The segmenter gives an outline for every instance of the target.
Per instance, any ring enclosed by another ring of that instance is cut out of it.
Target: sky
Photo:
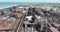
[[[39,2],[50,3],[60,3],[60,0],[0,0],[0,2]]]

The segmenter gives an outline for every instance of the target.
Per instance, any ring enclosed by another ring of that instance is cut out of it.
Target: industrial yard
[[[19,7],[14,6],[11,8],[9,8],[10,11],[8,13],[3,9],[0,10],[1,11],[0,16],[0,32],[60,32],[60,21],[59,23],[60,19],[60,9],[59,11],[60,8],[58,7],[50,6],[44,5],[46,6],[34,6],[30,5],[32,6]]]

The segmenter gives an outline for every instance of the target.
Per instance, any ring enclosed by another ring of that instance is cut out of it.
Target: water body
[[[6,2],[5,3],[3,2],[1,3],[0,1],[0,11],[5,10],[6,12],[10,12],[10,8],[14,8],[12,7],[16,5],[19,5],[17,4]]]
[[[15,7],[24,6],[28,6],[32,4],[30,3],[26,3],[22,2],[24,3],[18,2],[20,3],[10,2],[0,2],[0,10],[1,12],[3,8],[5,11],[10,12],[10,8],[13,8],[13,6],[14,5],[18,5]],[[12,7],[9,7],[7,6],[12,6]],[[9,8],[4,8],[7,7]]]

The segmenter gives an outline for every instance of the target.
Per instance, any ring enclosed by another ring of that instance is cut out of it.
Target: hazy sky
[[[60,0],[0,0],[0,2],[43,2],[54,3],[60,3]]]

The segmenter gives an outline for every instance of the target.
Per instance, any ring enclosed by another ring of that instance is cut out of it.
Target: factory
[[[6,11],[5,9],[0,9],[0,32],[60,32],[60,22],[59,21],[60,21],[60,13],[59,12],[56,12],[57,10],[57,9],[51,6],[42,6],[41,8],[40,6],[37,7],[37,6],[16,7],[16,6],[12,6],[12,7],[8,8],[9,12]],[[7,9],[7,8],[6,9]]]

